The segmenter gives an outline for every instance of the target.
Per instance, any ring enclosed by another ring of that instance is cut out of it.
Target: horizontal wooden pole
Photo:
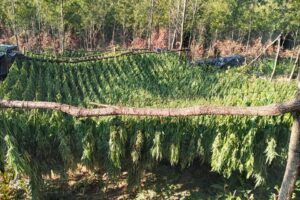
[[[102,106],[98,108],[85,108],[64,104],[54,102],[32,101],[1,100],[0,101],[0,108],[6,109],[10,108],[17,109],[43,109],[59,111],[70,115],[76,117],[87,117],[110,116],[124,115],[125,116],[148,116],[171,117],[191,116],[210,115],[228,115],[251,116],[273,116],[280,115],[291,112],[300,111],[300,101],[291,101],[283,103],[267,105],[267,106],[242,107],[238,106],[197,106],[182,108],[141,108],[127,107],[108,105]]]

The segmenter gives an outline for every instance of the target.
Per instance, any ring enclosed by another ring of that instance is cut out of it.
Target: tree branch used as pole
[[[298,169],[300,161],[300,117],[299,113],[298,113],[294,115],[294,121],[291,134],[289,145],[288,158],[284,176],[279,193],[278,200],[287,200],[291,199],[295,184],[296,181],[298,177]]]
[[[299,172],[300,160],[300,113],[299,111],[295,111],[294,113],[293,111],[294,120],[292,129],[289,143],[288,158],[284,175],[278,197],[278,200],[288,200],[292,198],[292,194],[294,190],[295,184],[298,177]],[[296,97],[296,101],[300,99],[300,70],[299,68],[297,80],[298,80],[298,92]]]
[[[280,44],[281,38],[279,37],[277,41],[278,45],[277,43],[277,51],[276,56],[274,62],[273,70],[271,75],[270,80],[272,80],[275,74],[277,64],[280,51]]]
[[[293,66],[292,71],[289,78],[289,80],[290,82],[292,78],[297,65],[299,60],[300,52],[300,48],[299,48],[295,61]]]
[[[281,115],[287,113],[300,111],[300,101],[291,101],[283,103],[264,106],[243,107],[237,106],[212,106],[206,105],[181,108],[142,108],[128,107],[109,105],[102,106],[99,108],[85,108],[64,104],[53,102],[31,101],[0,100],[0,108],[4,108],[6,109],[10,108],[19,109],[44,109],[58,111],[68,114],[75,117],[89,117],[112,116],[122,116],[120,115],[129,116],[146,116],[169,117],[184,117],[189,116],[212,115],[228,115],[251,116],[274,116]]]

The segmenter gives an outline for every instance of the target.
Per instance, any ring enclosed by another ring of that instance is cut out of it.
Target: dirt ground
[[[129,188],[127,183],[128,173],[124,171],[122,174],[114,179],[109,178],[107,174],[98,175],[89,171],[84,167],[80,166],[74,171],[70,173],[68,179],[62,180],[58,175],[51,175],[51,177],[45,177],[45,186],[42,192],[44,200],[62,200],[75,199],[82,200],[86,199],[93,200],[125,200],[129,199],[144,200],[155,200],[166,199],[175,200],[184,199],[207,200],[226,199],[230,200],[253,199],[273,199],[278,189],[278,185],[270,184],[267,186],[255,188],[255,183],[242,177],[238,174],[234,175],[230,179],[226,179],[217,173],[211,172],[209,166],[197,164],[188,169],[184,170],[166,165],[161,165],[150,172],[145,172],[142,177],[140,185],[132,189]],[[2,176],[2,187],[0,183],[0,195],[2,191],[1,199],[29,199],[28,194],[28,190],[20,189],[8,189],[8,182],[5,186]],[[23,181],[28,183],[25,177]],[[8,194],[3,194],[4,191]]]
[[[46,181],[47,188],[45,192],[45,198],[50,200],[55,199],[103,199],[116,200],[139,199],[168,199],[172,200],[187,199],[198,199],[200,193],[209,198],[211,190],[209,187],[218,188],[218,184],[210,184],[211,180],[216,180],[220,181],[224,179],[216,174],[208,171],[209,169],[203,166],[203,169],[191,169],[183,171],[171,168],[168,166],[160,166],[151,173],[149,172],[145,172],[142,178],[141,183],[139,186],[133,189],[129,189],[127,184],[128,172],[123,172],[116,180],[109,179],[106,173],[101,176],[98,176],[90,172],[84,167],[78,169],[70,175],[67,184],[58,178],[53,178]],[[220,184],[219,189],[224,189]]]

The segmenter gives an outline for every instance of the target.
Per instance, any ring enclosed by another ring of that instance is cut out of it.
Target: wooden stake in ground
[[[277,43],[277,51],[275,59],[272,73],[270,79],[271,81],[273,79],[276,69],[278,58],[280,50],[280,40],[281,42],[280,36],[277,41],[278,45]]]
[[[292,71],[289,78],[289,81],[291,81],[293,75],[296,67],[298,63],[300,54],[300,49],[299,49],[297,54],[295,62],[293,66]]]
[[[288,159],[284,176],[280,190],[278,200],[287,200],[291,199],[293,190],[294,190],[294,186],[298,176],[298,169],[300,161],[300,118],[299,113],[295,114],[294,115],[294,121],[291,134],[289,146]]]
[[[295,183],[298,177],[298,168],[300,164],[300,113],[298,112],[294,112],[293,114],[294,118],[294,122],[293,125],[290,139],[289,146],[288,158],[286,167],[283,180],[280,188],[278,200],[287,200],[291,199],[293,190],[294,190]],[[300,78],[298,74],[298,93],[296,99],[300,100]]]

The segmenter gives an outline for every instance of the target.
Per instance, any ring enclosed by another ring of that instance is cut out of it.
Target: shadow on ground
[[[47,186],[44,192],[45,199],[49,200],[64,199],[90,199],[94,200],[99,199],[120,200],[131,199],[168,199],[172,200],[183,199],[203,199],[207,200],[226,199],[234,200],[245,199],[273,199],[278,187],[274,185],[255,188],[252,181],[246,181],[244,177],[236,176],[233,175],[231,179],[226,179],[216,173],[210,171],[209,166],[193,166],[186,170],[175,169],[163,164],[151,172],[145,172],[142,178],[141,184],[137,188],[129,189],[127,183],[128,173],[124,172],[114,180],[109,179],[106,174],[100,176],[90,173],[86,170],[80,170],[72,174],[66,182],[59,179],[49,179],[45,182]]]

